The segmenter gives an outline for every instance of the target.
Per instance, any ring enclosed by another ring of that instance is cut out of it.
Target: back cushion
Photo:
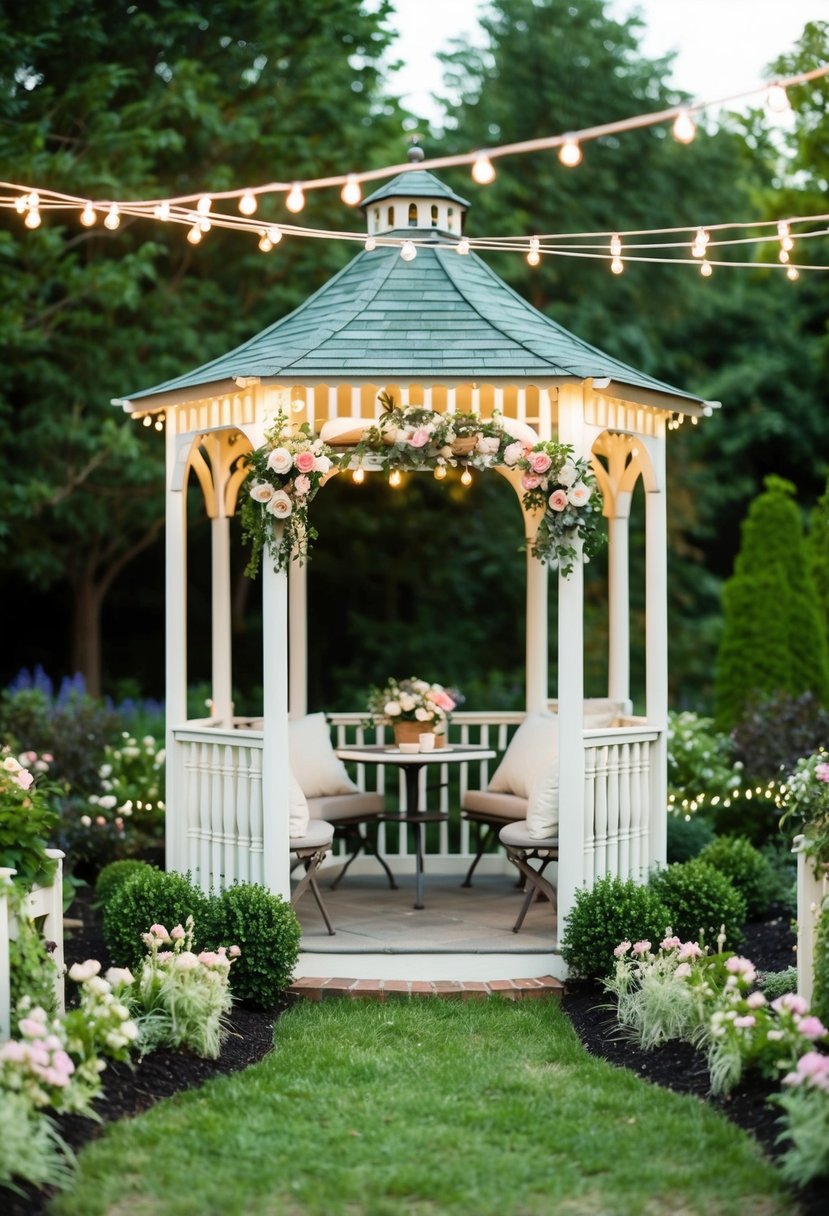
[[[357,792],[358,788],[350,778],[342,762],[337,757],[332,746],[328,725],[322,712],[289,721],[289,748],[290,766],[306,798],[330,796]]]
[[[291,772],[289,798],[289,835],[291,839],[297,839],[305,836],[310,818],[307,800],[300,785],[293,773]]]
[[[500,764],[493,775],[488,787],[489,791],[509,793],[529,800],[536,777],[558,757],[558,720],[556,715],[540,712],[535,712],[527,715],[514,735]]]
[[[558,835],[559,803],[559,786],[558,759],[543,768],[537,776],[532,787],[526,819],[528,835],[535,840]]]

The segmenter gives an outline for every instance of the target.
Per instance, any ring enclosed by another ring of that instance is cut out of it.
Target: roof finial
[[[424,151],[417,141],[418,136],[411,136],[410,145],[407,154],[407,158],[410,163],[417,163],[422,161],[426,158]]]

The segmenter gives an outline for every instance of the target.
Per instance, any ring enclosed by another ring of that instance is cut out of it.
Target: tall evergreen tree
[[[724,627],[717,660],[715,694],[717,723],[723,729],[730,729],[741,719],[751,702],[762,696],[810,691],[824,704],[829,703],[829,648],[793,485],[782,479],[771,475],[764,480],[765,490],[752,504],[742,527],[742,541],[732,577],[725,584],[723,595]]]

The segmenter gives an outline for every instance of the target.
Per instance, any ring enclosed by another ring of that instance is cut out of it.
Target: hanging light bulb
[[[496,174],[494,166],[486,153],[479,152],[476,157],[472,167],[471,174],[474,181],[478,184],[485,185],[490,184],[495,180]]]
[[[529,249],[526,260],[530,266],[535,267],[540,263],[540,255],[539,250],[540,242],[538,237],[530,238]]]
[[[87,202],[81,213],[80,218],[81,223],[86,227],[90,227],[94,225],[96,221],[96,213],[91,203],[92,202]]]
[[[163,417],[164,416],[160,416],[156,421],[154,425],[154,429],[158,432],[162,431],[164,426]]]
[[[41,225],[41,216],[38,206],[31,207],[31,205],[26,214],[24,222],[26,227],[33,230],[37,228]]]
[[[362,193],[359,181],[355,175],[349,174],[342,188],[340,196],[343,203],[349,206],[355,206],[361,201]]]
[[[470,245],[468,239],[465,237],[461,239],[456,247],[456,252],[460,255],[468,255],[470,251]]]
[[[154,216],[161,221],[168,221],[170,217],[170,204],[165,200],[154,207]]]
[[[258,243],[259,250],[263,252],[270,252],[273,248],[273,244],[266,232],[263,232]]]
[[[696,125],[692,117],[687,109],[681,109],[677,115],[672,126],[672,134],[677,141],[683,144],[689,144],[694,140],[696,132]]]
[[[295,413],[301,413],[305,408],[305,402],[301,397],[292,398],[291,405],[291,410]]]
[[[791,108],[785,86],[775,81],[769,86],[766,97],[766,103],[768,110],[774,113],[779,114],[788,112]]]
[[[211,230],[212,226],[211,221],[207,218],[203,218],[198,221],[198,226],[202,234],[207,234]]]
[[[245,190],[240,198],[238,206],[241,214],[247,216],[253,215],[257,209],[257,200],[255,194],[250,190]]]
[[[777,222],[777,228],[778,236],[782,239],[790,235],[790,227],[789,222],[785,220],[782,220]]]
[[[352,474],[352,481],[357,484],[363,484],[365,477],[365,473],[363,467],[357,467]]]
[[[409,262],[415,259],[417,255],[417,250],[412,241],[404,241],[401,247],[400,255],[403,260]]]
[[[14,207],[17,213],[21,215],[28,209],[29,203],[29,196],[26,194],[21,194],[15,201]]]
[[[368,236],[365,242],[365,250],[369,252],[373,251],[376,247],[377,242],[374,236]]]
[[[610,243],[610,252],[613,258],[620,258],[622,251],[622,243],[618,234],[613,234]]]
[[[145,428],[151,427],[153,421],[151,415],[145,415],[142,421]]]
[[[120,214],[117,204],[113,203],[110,208],[105,218],[104,223],[105,227],[112,231],[116,230],[120,224]]]
[[[201,215],[206,215],[210,213],[212,205],[212,199],[208,196],[203,196],[198,199],[196,211]]]
[[[292,186],[286,198],[285,203],[287,209],[293,213],[298,213],[303,210],[305,203],[305,197],[301,186],[295,182]]]
[[[693,257],[701,258],[705,256],[706,251],[709,240],[709,234],[703,228],[699,228],[696,232],[692,245],[691,251]]]
[[[578,141],[572,137],[567,136],[559,151],[559,159],[562,164],[567,167],[575,167],[582,161],[582,153]]]
[[[789,252],[785,248],[781,248],[778,254],[779,261],[783,264],[789,263]]]
[[[472,481],[472,475],[468,467],[465,467],[460,479],[462,484],[465,486],[471,485]]]
[[[187,237],[188,242],[195,246],[202,241],[202,231],[197,223],[192,226],[188,232]]]
[[[786,273],[787,277],[790,281],[796,281],[800,277],[799,272],[797,268],[793,266],[788,266]]]
[[[267,229],[267,236],[268,238],[274,246],[281,242],[283,235],[281,229],[275,225],[270,225]]]
[[[712,276],[713,270],[711,264],[707,260],[703,260],[700,266],[700,272],[702,276],[707,278]]]
[[[614,257],[611,262],[611,270],[615,275],[619,275],[623,273],[624,267],[621,257]]]
[[[447,470],[445,465],[437,465],[434,470],[434,478],[437,480],[442,480],[446,478],[447,474]]]
[[[389,486],[393,488],[399,488],[402,482],[401,472],[397,469],[394,469],[390,474],[388,480]]]

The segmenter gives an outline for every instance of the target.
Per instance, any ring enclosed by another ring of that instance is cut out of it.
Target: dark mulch
[[[630,1068],[651,1082],[709,1101],[745,1130],[756,1136],[767,1155],[779,1155],[777,1109],[766,1102],[773,1089],[755,1077],[722,1100],[711,1099],[705,1058],[685,1043],[672,1043],[646,1053],[620,1037],[607,996],[595,985],[572,985],[562,1005],[588,1051],[617,1065]],[[110,1062],[103,1076],[103,1094],[95,1106],[102,1123],[73,1115],[56,1119],[60,1134],[75,1151],[98,1135],[107,1121],[136,1115],[160,1099],[200,1085],[212,1077],[237,1071],[262,1059],[272,1047],[274,1022],[290,1002],[287,997],[284,1005],[267,1013],[236,1007],[231,1016],[231,1033],[217,1061],[166,1051],[156,1051],[133,1067]],[[764,971],[779,971],[794,964],[794,938],[788,913],[778,914],[763,922],[747,926],[742,952]],[[66,938],[66,964],[97,957],[105,969],[110,963],[100,929],[100,920],[87,895],[79,898],[69,914],[81,920],[83,926]],[[29,1188],[20,1199],[3,1193],[3,1216],[38,1216],[47,1209],[48,1195]],[[825,1216],[826,1190],[816,1184],[797,1194],[803,1216]]]
[[[595,985],[570,983],[562,1004],[582,1042],[589,1052],[618,1066],[629,1068],[647,1080],[680,1093],[692,1095],[708,1102],[736,1124],[756,1137],[765,1153],[772,1158],[779,1156],[786,1146],[777,1143],[780,1109],[767,1101],[778,1088],[753,1073],[726,1098],[713,1098],[709,1092],[709,1076],[704,1055],[685,1043],[671,1042],[646,1053],[620,1035],[608,994]],[[794,949],[796,938],[791,926],[791,915],[782,911],[765,921],[747,925],[741,953],[752,960],[760,971],[782,971],[795,963]],[[804,1216],[825,1216],[827,1205],[825,1185],[815,1183],[795,1193]]]

